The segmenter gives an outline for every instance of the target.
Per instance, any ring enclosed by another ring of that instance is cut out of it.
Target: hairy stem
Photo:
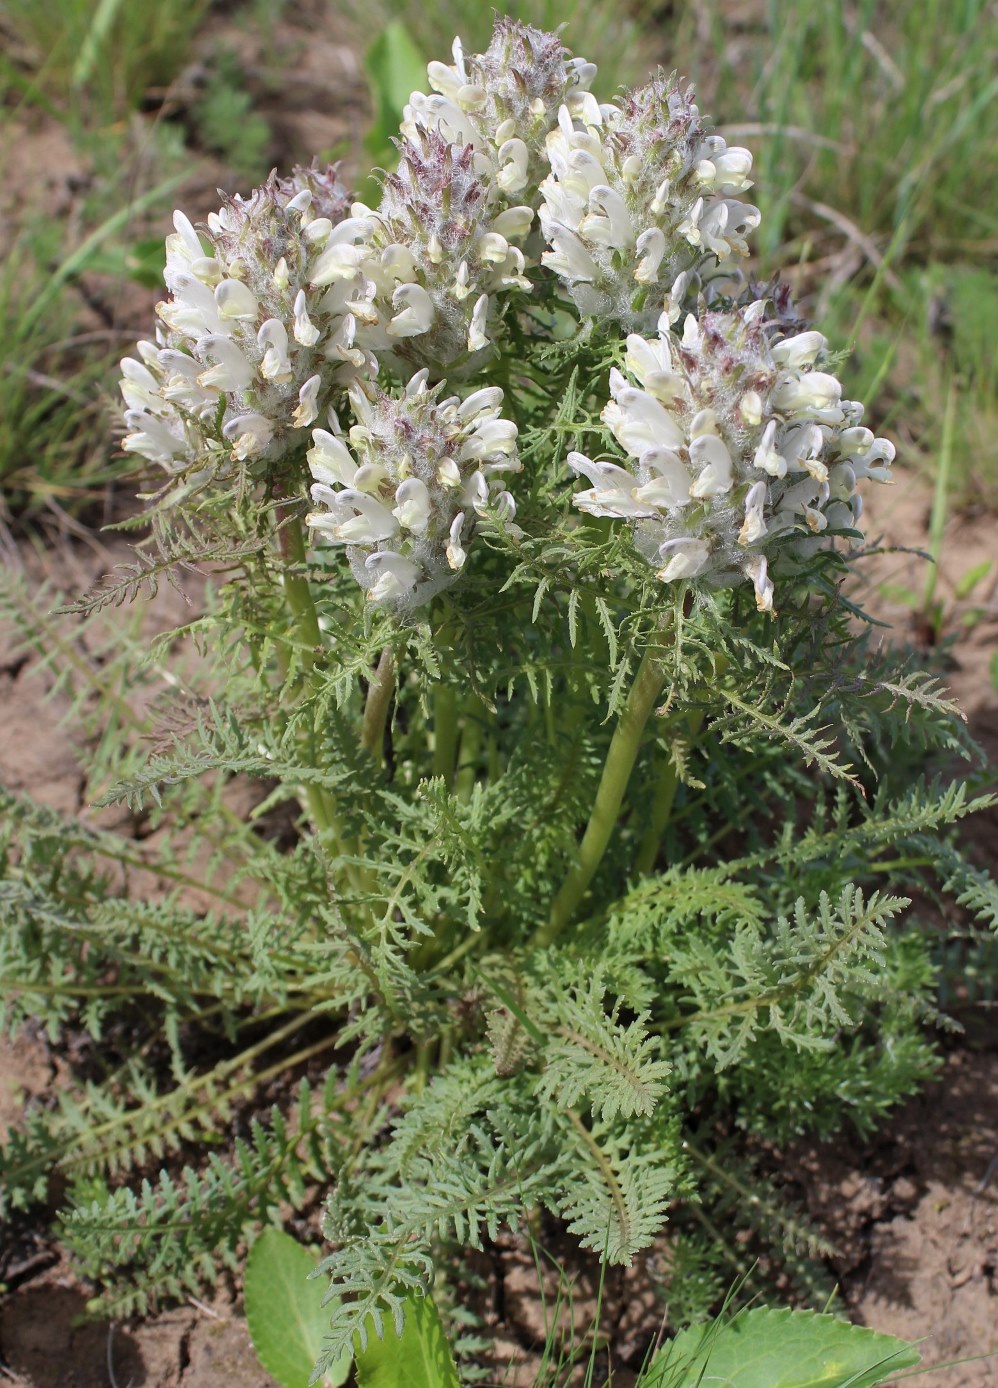
[[[311,673],[315,666],[316,651],[322,647],[322,637],[307,577],[298,569],[303,569],[306,561],[306,550],[300,516],[291,506],[282,503],[277,511],[279,525],[278,536],[283,565],[282,584],[299,632],[305,643],[304,649],[300,651],[300,662],[304,673]]]
[[[466,707],[462,733],[460,755],[460,764],[456,777],[456,793],[465,804],[470,800],[477,778],[477,766],[482,740],[482,728],[481,719],[475,715],[477,711]]]
[[[301,670],[310,688],[318,687],[317,655],[322,651],[322,636],[307,577],[304,572],[306,550],[300,515],[294,505],[283,502],[277,508],[279,546],[283,565],[282,584],[297,630],[303,641],[303,648],[296,646]],[[346,847],[348,842],[331,792],[322,785],[305,785],[299,790],[315,831],[332,839],[336,847]],[[283,675],[287,681],[292,665],[292,645],[278,644],[278,657]],[[318,766],[318,750],[314,729],[309,729],[305,741],[306,754],[313,766]],[[358,869],[347,866],[345,875],[356,890],[364,885]]]
[[[391,648],[386,646],[382,651],[377,668],[369,685],[362,723],[362,746],[379,762],[382,756],[385,729],[389,711],[396,687],[397,669]]]
[[[612,739],[587,827],[575,859],[552,905],[548,922],[535,933],[533,945],[543,947],[551,943],[571,920],[594,876],[612,836],[634,764],[638,755],[645,726],[661,690],[664,678],[660,660],[661,650],[649,650],[643,658]]]
[[[669,823],[679,782],[676,760],[671,755],[658,780],[647,827],[635,860],[635,874],[644,876],[654,868],[662,838]],[[704,711],[695,711],[682,721],[689,733],[691,743],[700,731],[704,720]]]
[[[433,737],[434,741],[432,775],[442,777],[449,786],[454,776],[457,758],[458,736],[457,703],[453,686],[439,685],[433,694]]]

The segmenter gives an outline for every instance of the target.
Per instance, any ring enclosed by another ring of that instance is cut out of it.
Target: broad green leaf
[[[404,1323],[401,1337],[397,1336],[393,1321],[387,1321],[383,1340],[371,1335],[366,1349],[357,1353],[356,1366],[359,1388],[460,1388],[460,1383],[449,1344],[436,1307],[430,1296],[409,1296],[404,1303]]]
[[[322,1349],[323,1337],[329,1326],[331,1303],[323,1304],[327,1283],[309,1278],[319,1260],[291,1236],[273,1227],[262,1231],[250,1250],[245,1276],[244,1299],[247,1320],[254,1347],[262,1366],[285,1388],[306,1388]],[[338,1388],[347,1381],[352,1361],[350,1354],[338,1359],[319,1382],[326,1388]]]
[[[637,1388],[746,1388],[873,1388],[920,1362],[921,1356],[909,1343],[842,1321],[833,1315],[761,1307],[743,1313],[726,1323],[692,1327],[681,1333],[657,1356]]]
[[[426,86],[426,63],[402,22],[395,20],[388,24],[369,47],[364,61],[375,110],[375,119],[365,141],[365,149],[371,156],[378,156],[390,150],[390,138],[397,135],[405,106],[412,92]]]

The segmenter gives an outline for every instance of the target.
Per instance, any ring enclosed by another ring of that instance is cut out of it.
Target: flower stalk
[[[540,949],[554,941],[573,917],[600,864],[614,830],[627,787],[640,747],[645,726],[661,691],[664,680],[660,648],[646,651],[632,686],[612,739],[587,827],[575,860],[554,900],[547,923],[535,933],[533,944]]]
[[[458,751],[458,727],[457,700],[453,686],[440,684],[433,694],[433,754],[432,773],[434,777],[442,777],[449,786],[454,778]]]
[[[307,577],[304,572],[306,557],[304,535],[299,514],[292,506],[282,502],[277,508],[278,540],[282,564],[282,585],[300,642],[294,645],[303,675],[314,686],[316,671],[316,657],[322,646],[322,636]],[[303,785],[301,793],[316,833],[332,833],[339,841],[343,836],[332,796],[326,788],[316,785]],[[292,667],[292,643],[279,643],[278,656],[283,678],[287,680]],[[307,735],[309,761],[315,766],[317,754],[314,732],[310,729]]]
[[[655,865],[662,839],[670,819],[679,783],[678,765],[675,759],[671,754],[657,782],[649,820],[634,864],[635,876],[642,876],[652,871]],[[704,719],[704,712],[698,709],[681,720],[688,734],[687,743],[692,742],[700,732]]]
[[[369,686],[364,711],[362,729],[362,746],[377,761],[381,761],[385,729],[391,704],[395,693],[397,676],[396,662],[391,648],[386,646],[382,652],[378,665]]]

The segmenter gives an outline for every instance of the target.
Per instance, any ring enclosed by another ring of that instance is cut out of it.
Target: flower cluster
[[[247,198],[229,198],[199,233],[181,211],[174,214],[175,233],[167,238],[165,281],[171,297],[157,308],[162,325],[156,343],[139,343],[140,360],[128,358],[121,362],[128,434],[123,447],[176,472],[194,465],[220,467],[228,460],[277,459],[288,450],[290,437],[310,426],[325,408],[334,389],[360,372],[376,372],[378,364],[356,345],[358,313],[364,314],[357,274],[331,282],[323,272],[324,257],[343,236],[349,197],[330,168],[296,169],[286,181],[273,176]]]
[[[772,610],[774,587],[769,570],[811,551],[824,533],[851,530],[862,511],[855,483],[863,478],[887,482],[894,446],[862,426],[862,405],[843,399],[839,380],[819,366],[828,344],[813,330],[786,336],[767,317],[767,300],[756,300],[741,308],[686,316],[681,341],[672,334],[668,314],[663,314],[655,341],[633,334],[627,338],[625,364],[630,380],[614,368],[609,379],[612,398],[602,416],[627,456],[629,465],[591,460],[578,452],[569,455],[570,466],[593,484],[574,498],[577,507],[594,515],[628,519],[634,524],[636,542],[664,582],[697,577],[719,586],[750,578],[760,610]]]
[[[454,580],[462,568],[479,519],[491,511],[509,520],[516,511],[512,496],[504,489],[503,476],[521,470],[516,450],[517,425],[501,417],[502,391],[496,387],[478,390],[462,401],[457,397],[439,398],[441,387],[429,388],[425,368],[396,397],[358,383],[350,388],[350,401],[358,422],[348,433],[349,447],[340,435],[317,428],[307,460],[314,480],[310,496],[320,508],[306,518],[314,531],[331,542],[346,545],[355,575],[371,600],[405,607],[423,603]]]
[[[187,477],[227,479],[238,464],[255,476],[299,473],[311,426],[328,416],[333,431],[315,430],[310,458],[315,534],[348,547],[357,578],[375,600],[403,607],[427,600],[459,572],[479,518],[491,505],[513,515],[513,499],[496,479],[518,469],[515,426],[498,415],[503,392],[489,385],[466,398],[439,398],[442,384],[485,376],[513,322],[527,354],[568,302],[611,334],[628,331],[623,371],[613,370],[604,419],[626,458],[599,462],[573,452],[569,462],[592,483],[575,504],[597,515],[625,518],[663,582],[692,577],[716,585],[751,579],[761,610],[773,608],[773,579],[835,533],[853,530],[860,513],[857,480],[886,480],[894,449],[861,426],[862,406],[842,399],[839,382],[824,366],[825,340],[786,314],[780,290],[764,296],[743,293],[739,268],[760,213],[741,198],[751,184],[752,155],[708,132],[690,89],[663,75],[607,106],[588,90],[597,69],[567,52],[558,36],[500,17],[486,52],[428,65],[430,95],[413,92],[402,123],[398,171],[386,175],[378,208],[350,202],[332,167],[275,175],[247,198],[231,198],[198,230],[178,211],[167,254],[160,334],[122,363],[128,449]],[[531,293],[539,311],[521,314],[515,293]],[[401,395],[381,388],[384,378],[411,380]],[[335,420],[344,407],[352,413],[345,441]]]
[[[403,134],[414,141],[420,131],[437,131],[448,141],[473,147],[480,163],[495,182],[500,199],[537,202],[539,181],[546,170],[545,139],[556,124],[563,104],[573,113],[596,75],[596,66],[570,55],[556,35],[505,17],[497,18],[490,45],[484,53],[465,57],[460,40],[455,40],[452,65],[432,61],[426,70],[433,95],[414,92],[404,113]]]
[[[542,184],[541,226],[550,248],[541,259],[565,281],[580,311],[587,316],[614,319],[626,328],[650,328],[664,308],[676,319],[695,281],[730,275],[739,259],[749,254],[745,237],[759,224],[759,211],[738,198],[750,186],[751,154],[743,148],[728,148],[720,136],[707,134],[690,89],[681,89],[674,79],[658,78],[613,106],[600,106],[592,96],[560,112],[558,127],[547,139],[551,173]]]
[[[473,148],[449,142],[440,132],[432,129],[400,143],[399,171],[386,177],[382,202],[376,212],[355,204],[355,220],[364,223],[365,237],[361,266],[368,284],[376,329],[364,338],[378,353],[389,352],[400,362],[429,369],[436,379],[461,369],[474,370],[483,350],[490,346],[488,328],[491,303],[497,293],[516,287],[529,290],[523,253],[512,243],[526,235],[534,218],[530,207],[497,208],[494,183],[479,170]]]

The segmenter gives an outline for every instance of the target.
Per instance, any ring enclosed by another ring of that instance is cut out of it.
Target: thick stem
[[[304,648],[298,652],[303,672],[309,673],[314,669],[317,651],[322,647],[322,637],[307,578],[295,569],[303,569],[306,561],[306,550],[300,516],[290,507],[283,503],[277,508],[279,545],[284,567],[282,580],[289,606],[296,619],[298,630],[304,642]],[[288,652],[284,652],[284,661],[289,662]]]
[[[292,506],[283,503],[277,507],[279,548],[283,562],[282,586],[295,622],[295,631],[303,640],[303,648],[286,643],[278,643],[278,659],[282,674],[287,680],[292,667],[292,649],[297,651],[302,672],[310,678],[315,670],[316,654],[323,642],[307,578],[295,570],[304,566],[306,555],[304,539],[300,518]],[[316,832],[339,829],[331,796],[321,786],[304,785],[301,793]],[[308,753],[313,762],[316,752],[314,736],[310,733],[308,737]]]
[[[651,871],[657,858],[661,841],[670,819],[678,785],[678,774],[675,760],[670,758],[659,779],[648,824],[635,861],[635,871],[637,875],[643,875]],[[703,724],[705,714],[701,711],[692,712],[684,721],[691,741],[695,739]]]
[[[453,686],[439,685],[434,692],[433,701],[433,756],[432,773],[434,777],[442,777],[449,787],[454,776],[457,758],[458,736],[457,701]]]
[[[455,787],[458,798],[464,803],[469,803],[477,778],[478,763],[482,739],[482,726],[480,717],[476,716],[477,710],[466,707],[461,739],[459,766],[456,777]]]
[[[292,504],[281,503],[277,509],[279,546],[283,564],[282,583],[297,630],[303,640],[303,648],[295,645],[301,669],[308,683],[314,687],[317,681],[316,660],[322,648],[322,636],[307,577],[295,569],[303,569],[306,561],[306,549],[300,517]],[[332,794],[322,786],[308,784],[301,787],[300,794],[316,832],[328,835],[337,846],[346,847],[348,842]],[[278,659],[283,676],[287,679],[292,665],[292,647],[290,643],[278,643]],[[364,891],[363,872],[352,866],[347,866],[344,873],[355,890]],[[317,763],[318,753],[314,731],[310,729],[306,736],[306,752],[313,765]]]
[[[386,646],[383,650],[369,687],[363,716],[362,735],[362,745],[377,761],[381,760],[387,718],[396,686],[396,666],[392,650]]]
[[[641,663],[612,739],[587,827],[576,857],[553,903],[548,921],[535,934],[533,943],[537,948],[549,945],[570,921],[594,876],[612,836],[634,764],[640,748],[643,731],[661,690],[664,676],[660,662],[661,652],[648,650]]]
[[[670,759],[657,788],[649,823],[635,862],[635,870],[638,875],[644,875],[653,869],[665,831],[671,818],[678,782],[678,774],[674,760]],[[684,720],[690,746],[695,742],[702,730],[708,710],[704,707],[689,711]],[[728,660],[722,653],[715,653],[713,659],[715,688],[728,670]]]

